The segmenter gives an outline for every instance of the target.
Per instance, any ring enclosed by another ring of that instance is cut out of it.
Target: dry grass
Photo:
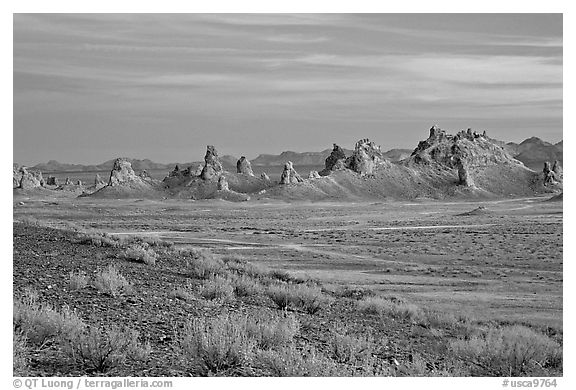
[[[187,268],[190,275],[196,278],[203,279],[207,279],[215,277],[217,275],[226,275],[227,271],[224,262],[219,258],[210,252],[203,250],[199,250],[188,248],[177,252],[185,259]]]
[[[235,257],[226,256],[222,258],[222,259],[227,268],[234,273],[241,275],[244,275],[251,278],[263,280],[268,278],[270,271],[266,268],[262,266],[251,263],[243,259]]]
[[[69,230],[75,231],[77,234],[77,242],[81,244],[97,246],[98,247],[125,248],[130,246],[143,247],[147,248],[150,247],[170,249],[174,246],[173,242],[163,240],[157,237],[142,236],[134,235],[119,235],[111,234],[95,229],[88,228],[72,223],[64,223],[65,227]]]
[[[349,366],[340,365],[322,355],[312,348],[304,352],[297,349],[293,345],[279,350],[261,350],[254,354],[254,367],[258,370],[261,375],[277,377],[311,377],[328,376],[332,377],[337,376],[352,376],[354,373]]]
[[[78,243],[88,245],[92,245],[98,247],[104,247],[119,248],[125,245],[125,238],[123,237],[111,235],[104,232],[93,230],[88,230],[78,227],[74,230],[78,231]]]
[[[66,335],[63,339],[63,350],[73,363],[89,372],[97,372],[104,373],[121,364],[128,359],[137,360],[145,360],[150,352],[150,346],[147,344],[141,344],[138,340],[138,333],[128,328],[122,328],[114,326],[109,328],[101,329],[92,326],[85,327],[79,331]]]
[[[360,311],[367,314],[388,315],[395,319],[419,321],[420,322],[425,320],[425,313],[416,305],[397,299],[388,299],[377,297],[369,297],[358,301],[357,306]]]
[[[284,347],[292,343],[294,336],[299,332],[299,321],[293,316],[282,317],[267,315],[261,315],[254,317],[246,317],[241,320],[249,337],[257,342],[257,347],[261,349],[276,349]]]
[[[28,345],[41,349],[49,345],[58,345],[71,362],[85,369],[89,372],[105,372],[123,362],[126,358],[143,359],[149,352],[149,346],[139,344],[137,340],[138,334],[132,330],[113,327],[106,329],[99,329],[87,326],[77,314],[67,308],[57,310],[48,305],[39,303],[37,293],[28,289],[20,300],[15,301],[13,318],[14,328],[14,372],[24,373],[27,367],[26,356]]]
[[[20,299],[14,301],[13,310],[13,323],[14,331],[23,335],[29,344],[41,349],[59,335],[75,332],[79,328],[83,327],[83,322],[76,313],[66,308],[59,311],[46,304],[41,304],[38,300],[38,294],[32,290],[26,290]]]
[[[346,298],[350,299],[359,300],[369,297],[373,297],[375,294],[373,290],[369,288],[346,286],[335,291],[335,295],[342,298]]]
[[[260,283],[259,279],[256,279],[253,277],[242,274],[240,275],[236,274],[232,274],[229,279],[233,287],[234,293],[237,297],[245,297],[259,295],[263,295],[265,292],[265,287]]]
[[[200,294],[203,298],[211,300],[218,300],[226,302],[234,299],[234,289],[229,280],[223,277],[219,276],[214,276],[209,279],[204,281],[200,289]]]
[[[500,328],[491,328],[484,335],[474,336],[466,340],[453,341],[450,345],[451,350],[455,356],[478,367],[483,375],[508,376],[520,376],[524,375],[539,376],[549,376],[554,370],[562,367],[562,347],[550,338],[529,328],[517,325]]]
[[[273,284],[268,287],[266,291],[267,296],[281,309],[285,310],[289,308],[300,308],[310,314],[314,314],[323,308],[329,306],[331,302],[331,298],[323,294],[322,293],[320,288],[316,287],[312,287],[302,284],[297,285],[287,284]]]
[[[163,248],[170,249],[174,247],[174,242],[165,240],[163,240],[157,237],[146,236],[142,236],[140,237],[136,237],[135,239],[144,243],[152,247]]]
[[[152,266],[156,264],[157,256],[156,252],[152,249],[141,245],[131,245],[122,253],[121,257],[127,260],[132,261],[141,262]]]
[[[238,314],[221,316],[210,318],[197,318],[186,324],[180,338],[180,352],[185,360],[190,363],[189,368],[194,375],[215,375],[254,374],[254,362],[259,352],[272,350],[279,351],[292,348],[294,337],[297,333],[299,328],[298,321],[292,316],[283,318],[276,315],[264,314],[254,317]]]
[[[185,325],[180,338],[180,352],[189,364],[188,368],[191,374],[205,376],[211,374],[233,374],[250,365],[251,355],[256,343],[250,339],[242,324],[238,322],[236,318],[228,316],[220,316],[213,318],[196,318]]]
[[[131,288],[130,284],[119,272],[114,265],[110,264],[107,269],[99,271],[95,276],[93,281],[94,287],[103,292],[115,297],[122,293],[126,293],[130,292]]]
[[[29,351],[27,345],[27,340],[22,332],[13,332],[13,376],[25,376],[28,372],[29,366],[29,362],[28,355]]]
[[[331,356],[336,362],[341,363],[357,365],[361,365],[368,361],[372,356],[372,354],[379,350],[382,347],[376,343],[374,338],[370,335],[368,335],[361,337],[356,337],[335,331],[331,336],[329,340],[329,345]]]

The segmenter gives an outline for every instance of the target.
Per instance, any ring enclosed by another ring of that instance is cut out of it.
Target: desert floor
[[[358,203],[288,203],[273,201],[266,203],[230,203],[221,201],[151,200],[99,200],[40,194],[19,194],[14,197],[14,220],[37,220],[54,227],[67,228],[77,225],[119,235],[149,236],[171,241],[176,245],[210,249],[215,254],[236,256],[272,269],[288,271],[293,275],[310,277],[320,282],[325,293],[336,292],[347,286],[369,289],[384,297],[394,296],[418,306],[444,313],[462,315],[482,321],[504,324],[522,324],[540,329],[562,341],[562,223],[563,217],[562,202],[547,202],[547,197],[471,202],[433,201]],[[68,273],[83,269],[92,272],[114,255],[60,248],[62,238],[36,245],[32,237],[42,237],[42,231],[28,232],[15,224],[14,286],[16,291],[31,284],[42,290],[51,289],[56,305],[74,302],[81,308],[88,292],[66,292]],[[150,277],[157,291],[174,289],[179,278],[143,272],[145,264],[138,264],[140,275],[130,275],[128,270],[137,266],[130,264],[121,269],[133,279]],[[107,302],[95,300],[88,317],[101,318],[105,310],[112,310]],[[40,275],[30,270],[40,259],[46,259]],[[163,318],[165,334],[170,333],[170,322],[176,323],[178,318]],[[152,304],[160,308],[167,304],[154,297]],[[139,372],[143,374],[165,375],[166,371]],[[113,305],[142,305],[130,300]],[[49,276],[51,272],[60,276],[52,280]],[[175,312],[187,311],[180,306]],[[439,335],[432,332],[430,340]],[[40,372],[46,372],[38,362]]]

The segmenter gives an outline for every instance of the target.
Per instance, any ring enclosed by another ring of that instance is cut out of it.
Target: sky
[[[283,151],[321,151],[336,143],[350,150],[358,139],[369,138],[387,150],[394,148],[413,148],[428,135],[428,130],[434,123],[451,133],[470,127],[494,138],[518,142],[534,135],[553,143],[562,140],[563,43],[561,14],[15,14],[13,29],[13,142],[14,162],[30,165],[51,160],[69,163],[95,164],[117,157],[148,158],[156,162],[201,161],[208,144],[215,145],[219,153],[254,158],[261,153],[277,154]]]

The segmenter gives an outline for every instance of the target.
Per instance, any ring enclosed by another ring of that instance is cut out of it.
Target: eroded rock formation
[[[204,160],[205,164],[201,172],[201,178],[205,180],[211,180],[217,178],[223,172],[223,168],[218,155],[217,151],[214,146],[208,144],[206,154]]]
[[[479,134],[471,129],[463,130],[454,135],[447,134],[437,126],[432,126],[428,139],[420,141],[408,160],[408,164],[412,164],[438,166],[451,169],[458,169],[460,181],[464,185],[463,176],[468,178],[464,181],[472,184],[471,169],[475,167],[484,167],[501,164],[510,165],[517,165],[522,164],[513,158],[504,147],[486,136],[486,132]]]
[[[559,181],[563,179],[563,170],[558,160],[555,160],[553,165],[552,170],[555,174]]]
[[[227,180],[225,176],[221,175],[218,180],[218,184],[217,189],[220,191],[229,191],[229,185]]]
[[[182,173],[178,164],[177,164],[171,172],[170,171],[168,177],[174,177],[181,176],[182,174]]]
[[[20,167],[19,172],[20,170],[20,177],[19,188],[24,189],[31,189],[43,186],[45,185],[45,182],[41,172],[39,171],[28,171],[26,167]]]
[[[196,177],[201,175],[203,167],[201,164],[197,164],[194,168],[194,166],[188,166],[186,169],[182,170],[180,169],[179,165],[176,165],[173,170],[169,173],[168,177]]]
[[[262,172],[260,178],[261,176],[261,179],[267,182],[270,182],[271,181],[268,175],[264,172]]]
[[[13,164],[13,188],[19,187],[22,176],[19,165],[17,164]]]
[[[459,184],[468,187],[474,187],[474,183],[471,172],[470,173],[470,168],[466,162],[461,159],[457,159],[456,165],[457,171],[458,169]]]
[[[244,193],[240,193],[232,190],[230,190],[228,180],[224,175],[220,175],[218,179],[217,189],[216,193],[212,196],[215,198],[233,202],[239,202],[248,201],[250,198],[250,196]]]
[[[284,169],[281,175],[280,182],[279,184],[285,185],[288,184],[293,184],[303,182],[303,180],[293,167],[293,162],[289,161],[285,163]]]
[[[317,179],[321,178],[321,176],[317,171],[313,170],[311,171],[310,172],[308,178],[311,179]]]
[[[325,163],[325,168],[322,172],[326,175],[332,171],[344,169],[345,167],[346,156],[344,151],[341,147],[336,144],[333,144],[333,149],[330,155],[326,158]]]
[[[135,182],[141,180],[135,173],[133,169],[129,160],[125,158],[119,158],[115,160],[111,173],[108,185],[113,187],[129,182]]]
[[[481,134],[469,128],[452,135],[448,134],[437,126],[433,126],[427,139],[419,143],[409,158],[400,163],[403,165],[423,170],[427,175],[435,176],[445,174],[452,169],[457,176],[459,185],[493,192],[497,192],[505,186],[512,188],[515,181],[522,182],[531,175],[529,170],[519,161],[513,158],[505,143],[489,138],[484,130]],[[527,191],[527,187],[518,187],[518,191]]]
[[[369,139],[362,139],[356,143],[354,153],[346,159],[346,167],[362,175],[371,175],[377,166],[385,162],[380,146],[378,146],[373,142],[369,141]]]
[[[58,186],[59,184],[59,183],[58,179],[54,176],[48,176],[46,179],[46,184],[49,185],[54,186]]]
[[[203,170],[203,165],[199,164],[198,164],[194,170],[191,169],[192,174],[195,176],[200,176]]]
[[[106,185],[106,182],[103,180],[99,174],[96,174],[94,180],[94,186],[96,187]]]
[[[561,181],[561,178],[557,175],[556,171],[560,172],[561,168],[560,169],[559,164],[556,160],[554,167],[557,169],[551,168],[550,162],[546,161],[544,164],[543,171],[544,181],[544,185],[550,185],[555,184]]]
[[[250,161],[244,156],[240,156],[242,157],[237,161],[237,173],[252,176],[254,176]]]

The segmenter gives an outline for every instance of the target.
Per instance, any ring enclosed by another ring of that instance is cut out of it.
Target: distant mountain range
[[[535,170],[542,170],[545,161],[548,161],[552,163],[557,159],[563,165],[563,141],[554,144],[544,141],[537,137],[531,137],[518,144],[511,142],[506,144],[512,155],[518,160],[523,162],[525,166]]]
[[[531,137],[518,144],[510,141],[505,146],[515,158],[521,161],[528,167],[535,170],[542,169],[544,162],[557,160],[563,163],[563,140],[556,144],[552,144],[535,137]],[[285,151],[278,155],[266,154],[261,154],[251,161],[252,166],[259,167],[282,166],[286,161],[292,161],[295,166],[323,166],[332,149],[327,149],[320,152],[301,152]],[[97,165],[69,164],[51,160],[46,163],[37,164],[33,167],[43,172],[74,172],[97,171],[108,171],[112,169],[115,160],[109,160]],[[171,170],[178,164],[182,168],[189,166],[196,166],[204,162],[199,161],[184,163],[157,163],[147,159],[130,159],[134,171]],[[392,149],[384,153],[385,157],[394,162],[402,160],[410,156],[412,149]],[[220,157],[222,164],[226,170],[235,171],[238,158],[230,155],[225,155]],[[346,155],[352,155],[352,150],[344,149]]]
[[[31,168],[37,169],[43,172],[75,172],[98,171],[110,171],[112,168],[115,160],[114,159],[95,165],[88,165],[61,163],[52,159],[46,163],[40,163]],[[144,170],[150,171],[155,170],[165,170],[170,171],[177,165],[183,168],[189,166],[194,166],[204,163],[200,161],[184,163],[157,163],[147,159],[130,159],[133,169],[138,172]],[[237,157],[226,155],[220,158],[222,163],[227,170],[236,169],[236,165]]]
[[[324,166],[325,160],[331,153],[333,149],[327,149],[320,152],[299,152],[287,151],[283,152],[279,155],[261,154],[256,158],[251,161],[252,166],[258,166],[262,167],[269,166],[276,166],[283,165],[288,161],[292,161],[296,167],[304,165],[311,166]],[[350,155],[353,151],[344,149],[346,154]]]

